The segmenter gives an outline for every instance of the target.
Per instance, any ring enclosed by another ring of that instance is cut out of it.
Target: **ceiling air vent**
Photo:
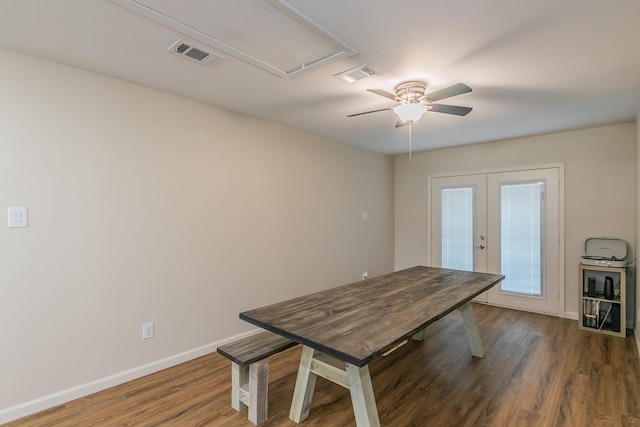
[[[350,83],[353,83],[360,80],[365,78],[374,76],[377,73],[372,68],[365,64],[362,64],[357,66],[333,75]]]
[[[183,40],[178,40],[169,47],[167,51],[175,54],[198,62],[202,64],[211,64],[224,58],[220,55],[214,54]]]

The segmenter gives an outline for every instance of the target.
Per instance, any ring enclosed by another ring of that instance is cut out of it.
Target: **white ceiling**
[[[294,127],[373,151],[394,154],[408,152],[408,127],[395,128],[396,119],[390,110],[347,119],[348,114],[394,106],[392,101],[365,90],[369,87],[392,91],[395,84],[407,80],[426,80],[428,93],[462,81],[474,90],[440,103],[474,107],[472,112],[464,117],[431,112],[413,126],[413,147],[415,151],[632,121],[640,111],[640,1],[634,0],[315,0],[287,0],[290,5],[354,49],[357,54],[285,79],[206,45],[194,37],[146,18],[107,0],[3,0],[0,4],[0,46],[198,100],[213,105]],[[258,13],[238,14],[238,0],[137,0],[149,6],[168,7],[183,16],[196,17],[202,26],[223,27],[226,35],[241,44],[260,22]],[[165,52],[179,37],[225,55],[223,60],[211,65],[202,65]],[[378,73],[351,85],[332,75],[365,62]],[[265,8],[264,0],[242,0],[249,7]],[[284,46],[270,46],[276,52]]]

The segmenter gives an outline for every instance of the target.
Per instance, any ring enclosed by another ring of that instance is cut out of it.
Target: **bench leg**
[[[240,366],[232,361],[232,400],[231,404],[234,409],[238,411],[242,411],[248,408],[248,418],[253,424],[258,425],[267,419],[268,415],[268,358],[254,363],[249,366]]]
[[[266,420],[268,416],[268,359],[264,359],[250,365],[249,370],[249,412],[248,417],[251,422],[257,425]]]
[[[232,385],[231,406],[237,411],[242,411],[248,408],[243,402],[242,391],[242,387],[246,385],[249,381],[249,370],[248,366],[240,366],[232,361],[231,368],[232,366]]]
[[[459,309],[462,315],[464,325],[467,335],[472,354],[473,356],[481,358],[484,357],[484,352],[480,336],[470,302],[468,302]]]

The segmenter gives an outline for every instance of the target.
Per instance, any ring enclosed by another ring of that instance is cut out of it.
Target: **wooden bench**
[[[268,416],[267,404],[268,390],[268,357],[298,344],[274,333],[266,331],[218,347],[217,352],[232,361],[232,396],[231,403],[233,408],[238,411],[242,411],[248,408],[248,420],[257,425],[266,420]]]

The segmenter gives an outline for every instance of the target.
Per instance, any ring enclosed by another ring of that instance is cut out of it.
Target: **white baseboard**
[[[190,350],[141,366],[103,378],[31,400],[17,405],[0,410],[0,425],[32,414],[103,390],[150,374],[188,361],[216,351],[219,346],[258,333],[262,329],[256,329],[251,331],[243,333],[209,344]]]
[[[571,312],[565,311],[563,317],[569,319],[576,320],[577,322],[578,318],[578,313],[576,312]]]

